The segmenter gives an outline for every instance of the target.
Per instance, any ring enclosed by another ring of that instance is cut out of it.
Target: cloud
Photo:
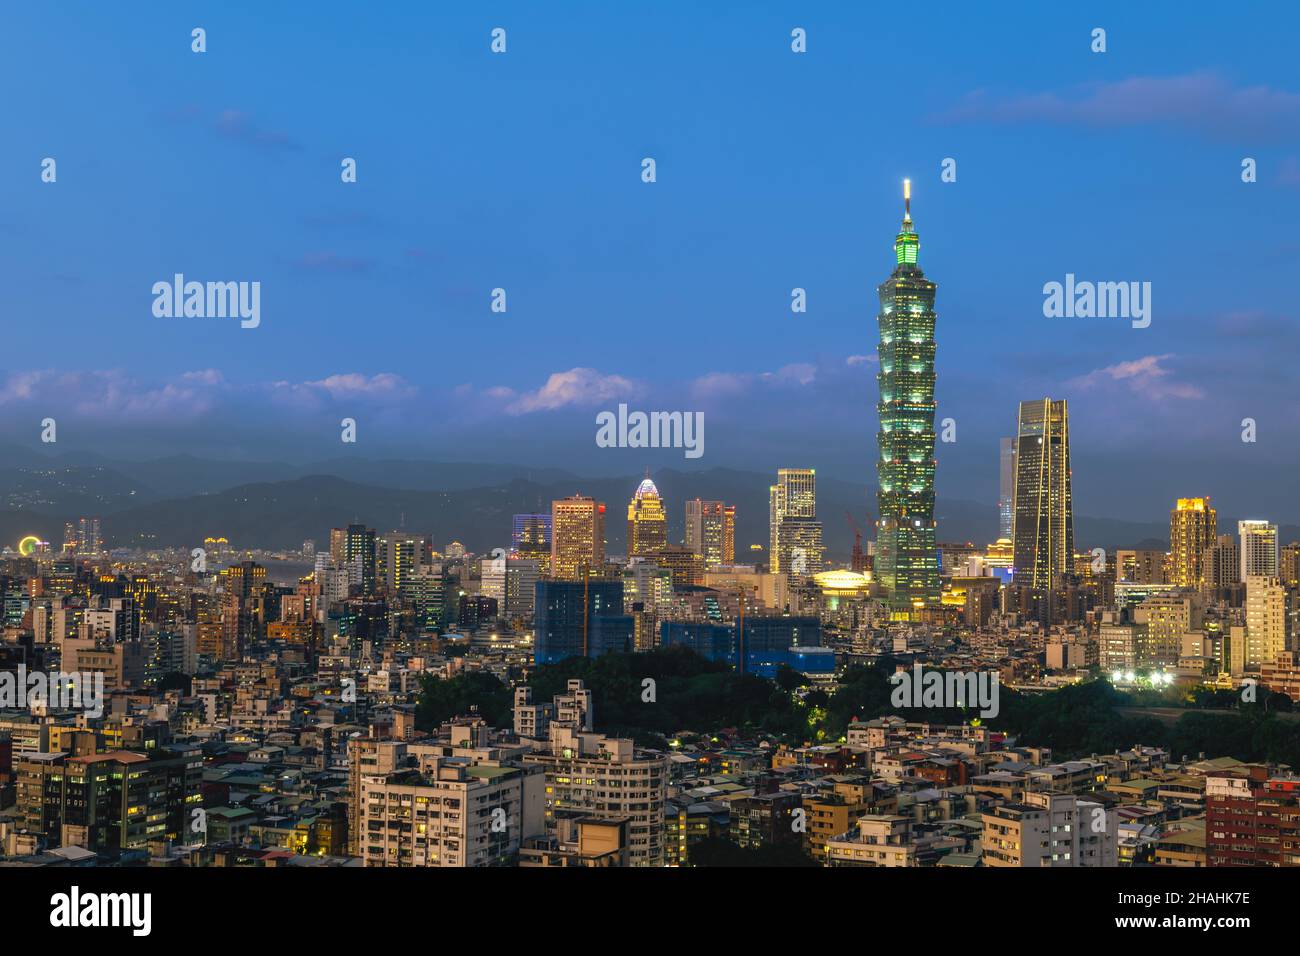
[[[217,400],[212,386],[221,384],[219,377],[214,379],[211,372],[185,373],[176,381],[155,385],[142,384],[121,370],[83,371],[30,370],[11,373],[0,382],[0,407],[26,405],[43,414],[57,415],[70,413],[87,419],[144,422],[159,422],[191,419],[210,411]]]
[[[865,355],[851,355],[846,358],[845,364],[851,367],[863,364],[878,364],[879,359],[877,354],[867,354]]]
[[[283,381],[272,383],[277,397],[303,400],[314,402],[327,398],[338,400],[401,401],[416,396],[417,389],[400,376],[392,373],[378,373],[370,376],[353,372],[332,375],[322,379],[294,383]]]
[[[220,371],[213,369],[204,369],[195,371],[185,372],[180,377],[183,382],[200,385],[217,386],[225,382],[224,376]]]
[[[1061,92],[1052,91],[997,97],[982,89],[966,95],[954,108],[934,118],[940,122],[1050,123],[1099,127],[1123,127],[1165,124],[1216,137],[1232,135],[1294,136],[1300,128],[1300,94],[1265,86],[1234,86],[1218,74],[1205,72],[1165,77],[1137,76],[1117,81],[1086,84]]]
[[[693,380],[689,387],[690,393],[698,399],[719,398],[744,394],[761,385],[787,386],[791,385],[806,386],[816,382],[818,367],[809,363],[792,363],[776,370],[752,373],[710,372]]]
[[[631,380],[618,375],[604,375],[591,368],[576,367],[567,371],[552,373],[545,384],[536,391],[523,394],[505,407],[508,414],[519,415],[539,411],[550,411],[573,406],[590,406],[632,396],[641,389]]]
[[[1173,373],[1161,363],[1173,358],[1172,352],[1160,355],[1152,355],[1100,368],[1072,380],[1068,385],[1082,390],[1100,388],[1116,384],[1121,385],[1140,397],[1155,401],[1170,399],[1186,400],[1205,398],[1205,392],[1195,384],[1175,382],[1171,377]]]
[[[227,109],[218,114],[212,126],[218,134],[224,138],[269,151],[299,151],[302,147],[286,134],[262,128],[256,124],[248,113],[233,109]]]

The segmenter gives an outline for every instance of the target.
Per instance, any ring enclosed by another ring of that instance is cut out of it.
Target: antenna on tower
[[[910,179],[904,179],[905,220],[910,222]]]

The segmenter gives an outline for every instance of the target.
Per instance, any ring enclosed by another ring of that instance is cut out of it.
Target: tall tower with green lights
[[[880,302],[879,324],[878,483],[878,522],[875,567],[877,579],[887,592],[887,599],[896,619],[912,618],[920,609],[940,604],[940,579],[934,515],[935,443],[935,284],[927,279],[918,264],[919,241],[910,216],[910,181],[904,180],[905,215],[894,244],[896,265],[890,277],[877,288]]]

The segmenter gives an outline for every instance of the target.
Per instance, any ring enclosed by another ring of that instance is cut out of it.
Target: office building
[[[651,556],[667,546],[667,518],[662,499],[653,481],[647,476],[640,484],[629,504],[627,515],[627,558]]]
[[[548,573],[551,556],[552,544],[552,514],[529,513],[513,515],[512,548],[513,555],[521,559],[539,562],[542,573]]]
[[[919,241],[910,216],[910,183],[905,181],[905,210],[902,227],[895,240],[896,265],[890,277],[877,288],[880,303],[879,326],[877,501],[879,516],[874,564],[875,574],[896,617],[910,617],[922,608],[937,606],[940,601],[940,579],[934,515],[935,491],[935,283],[926,278],[918,263]]]
[[[819,572],[823,567],[822,527],[816,516],[816,478],[814,469],[778,469],[778,482],[769,488],[769,508],[770,570],[774,573],[807,575]]]
[[[634,626],[632,617],[624,613],[623,582],[591,579],[587,581],[538,581],[535,586],[534,637],[534,659],[539,664],[555,662],[576,656],[594,657],[611,652],[632,651]]]
[[[705,570],[711,570],[720,566],[733,564],[735,560],[734,530],[735,526],[735,507],[719,501],[705,501],[698,498],[685,502],[685,543],[688,548],[702,557]]]
[[[1240,580],[1244,582],[1251,577],[1275,578],[1279,576],[1278,530],[1276,525],[1263,520],[1243,520],[1238,522],[1238,529],[1240,541]]]
[[[999,499],[998,503],[999,517],[999,539],[1012,540],[1014,521],[1014,500],[1016,449],[1015,438],[1005,437],[1000,439]]]
[[[591,498],[576,495],[552,502],[551,576],[558,580],[578,580],[587,575],[600,573],[605,563],[605,505]]]
[[[1074,550],[1073,518],[1067,401],[1046,399],[1020,403],[1017,434],[1014,539],[1014,583],[1050,595],[1059,586],[1061,576],[1071,573]]]

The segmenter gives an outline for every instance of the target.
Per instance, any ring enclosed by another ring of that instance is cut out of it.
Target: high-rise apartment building
[[[1278,577],[1279,565],[1278,534],[1277,526],[1264,520],[1243,520],[1238,522],[1241,561],[1240,580],[1244,581],[1250,577]]]
[[[1170,514],[1170,582],[1180,587],[1195,588],[1202,586],[1204,576],[1203,565],[1206,550],[1217,540],[1216,510],[1211,506],[1209,497],[1192,498],[1179,498]]]
[[[100,553],[102,549],[100,530],[100,519],[96,517],[84,517],[73,521],[66,522],[63,546],[64,551],[87,555],[95,555]]]
[[[1166,584],[1166,553],[1152,549],[1119,549],[1115,551],[1116,569],[1119,582],[1141,584]]]
[[[647,476],[639,485],[628,507],[627,554],[629,558],[650,556],[662,550],[667,544],[667,518],[662,499],[653,481]]]
[[[339,565],[352,565],[355,569],[354,581],[362,587],[363,593],[369,594],[374,591],[376,583],[376,535],[374,530],[360,524],[352,524],[343,529],[331,529],[331,554]]]
[[[1255,670],[1264,664],[1275,662],[1281,653],[1296,649],[1293,644],[1290,611],[1291,601],[1287,590],[1276,577],[1250,576],[1245,579],[1246,644],[1245,663],[1246,669]]]
[[[1046,399],[1020,403],[1017,434],[1014,539],[1015,584],[1030,587],[1036,591],[1050,593],[1058,584],[1058,576],[1071,572],[1074,549],[1073,518],[1067,401]]]
[[[718,501],[705,501],[698,498],[685,502],[685,543],[688,548],[703,558],[705,570],[710,570],[722,565],[732,565],[735,560],[734,532],[735,520],[735,506]]]
[[[1249,866],[1291,867],[1300,865],[1300,780],[1290,775],[1273,774],[1264,766],[1248,764],[1230,769],[1213,771],[1207,774],[1205,784],[1206,823],[1205,828],[1206,860],[1208,867]]]
[[[1293,542],[1281,549],[1280,558],[1279,577],[1283,584],[1289,588],[1300,588],[1300,542]]]
[[[600,573],[605,561],[605,505],[589,497],[576,495],[552,502],[551,576],[558,580],[577,580],[589,573]]]
[[[986,867],[1114,867],[1118,865],[1118,814],[1105,808],[1103,804],[1087,800],[1076,795],[1049,791],[1026,791],[1020,804],[1005,804],[983,814],[982,861]]]
[[[1134,611],[1134,623],[1139,626],[1137,665],[1154,665],[1171,667],[1177,665],[1181,652],[1183,635],[1201,630],[1203,611],[1198,595],[1182,592],[1170,594],[1154,594],[1146,598]]]
[[[54,845],[75,846],[106,854],[146,849],[151,840],[185,840],[189,835],[191,811],[201,806],[202,756],[198,746],[170,745],[152,755],[132,751],[35,753],[17,762],[16,808],[29,830],[46,834]]]
[[[1215,542],[1208,546],[1202,559],[1202,574],[1204,586],[1208,589],[1216,589],[1225,588],[1241,582],[1240,572],[1241,568],[1239,539],[1231,535],[1219,535]]]
[[[910,182],[905,181],[905,214],[894,244],[896,265],[890,277],[877,288],[880,303],[879,328],[877,503],[879,516],[874,567],[878,579],[896,616],[905,617],[922,608],[940,603],[940,579],[934,515],[935,445],[935,283],[927,279],[918,264],[919,241],[910,216]]]
[[[668,777],[667,755],[651,751],[637,751],[632,740],[587,733],[551,722],[547,747],[524,756],[525,765],[540,766],[545,774],[545,811],[548,829],[557,829],[560,819],[591,818],[608,821],[626,820],[628,860],[630,866],[661,866],[664,862],[664,817]]]
[[[413,575],[420,564],[424,549],[423,540],[420,536],[398,531],[391,531],[376,540],[376,577],[391,594],[396,594],[401,588],[406,579]]]
[[[476,746],[468,739],[452,746],[411,744],[395,741],[378,741],[363,749],[351,773],[357,790],[354,808],[357,853],[366,867],[482,867],[514,864],[524,839],[541,835],[545,827],[542,811],[543,774],[487,746]],[[473,728],[455,728],[465,734]]]

